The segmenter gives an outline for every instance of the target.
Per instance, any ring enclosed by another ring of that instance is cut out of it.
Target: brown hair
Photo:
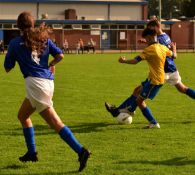
[[[160,27],[160,22],[159,21],[155,19],[156,20],[152,20],[147,23],[147,27],[152,26],[153,27],[158,26],[156,27]]]
[[[41,27],[34,27],[35,22],[33,17],[31,13],[29,12],[22,12],[18,17],[17,21],[17,25],[20,30],[22,31],[24,39],[25,46],[29,48],[32,51],[36,51],[38,55],[42,54],[43,50],[46,48],[46,44],[48,37],[49,39],[49,34],[51,30],[47,27],[46,26],[44,23],[39,26]]]
[[[154,36],[158,33],[155,32],[157,31],[147,28],[142,32],[142,37],[144,38],[149,35],[150,36]]]

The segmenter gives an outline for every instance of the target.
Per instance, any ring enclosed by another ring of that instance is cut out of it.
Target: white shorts
[[[181,77],[178,71],[176,71],[172,73],[165,73],[165,79],[166,83],[170,84],[171,85],[175,85],[179,83],[181,83]]]
[[[54,85],[53,80],[46,79],[34,77],[28,77],[25,79],[26,93],[26,98],[29,99],[30,103],[31,103],[32,107],[36,108],[36,111],[39,113],[48,108],[53,106],[53,102],[52,100],[54,89]]]

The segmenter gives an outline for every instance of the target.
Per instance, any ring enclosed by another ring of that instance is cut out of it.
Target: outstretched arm
[[[127,60],[126,57],[122,56],[119,58],[119,62],[121,63],[132,64],[136,64],[140,62],[142,60],[141,57],[138,56],[133,59],[131,59]]]
[[[173,53],[173,58],[175,59],[177,56],[177,51],[176,42],[172,42],[171,45],[171,49]]]

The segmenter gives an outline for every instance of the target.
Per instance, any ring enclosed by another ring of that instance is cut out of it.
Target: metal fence
[[[95,46],[94,49],[90,47],[86,46],[85,45],[83,49],[79,49],[74,45],[70,45],[69,49],[67,50],[60,46],[57,47],[60,47],[62,49],[65,54],[78,54],[95,53],[127,53],[142,52],[143,50],[147,45],[141,44],[137,44],[139,45],[130,45],[123,47],[119,47],[116,45],[109,45],[104,47],[106,48],[100,48],[100,46],[98,45]],[[182,53],[195,53],[195,49],[194,45],[190,44],[192,45],[177,45],[177,52]],[[4,52],[6,53],[8,46],[9,45],[5,45],[4,48],[5,51]],[[3,53],[3,51],[4,50],[0,49],[0,53]]]

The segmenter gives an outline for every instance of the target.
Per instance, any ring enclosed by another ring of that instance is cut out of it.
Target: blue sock
[[[32,154],[36,152],[36,147],[34,137],[34,128],[32,127],[28,127],[30,128],[23,128],[23,131],[26,143],[28,150],[29,153]]]
[[[136,110],[137,106],[137,105],[136,101],[137,97],[133,95],[132,95],[124,101],[118,108],[119,109],[127,109],[131,112],[134,112]]]
[[[66,126],[65,126],[60,130],[59,134],[62,139],[77,153],[80,154],[82,152],[83,146],[81,145],[80,144],[74,136],[70,129]]]
[[[188,88],[186,92],[187,95],[192,98],[195,99],[195,90]]]
[[[157,124],[157,122],[155,118],[153,116],[149,108],[147,107],[143,109],[142,112],[143,114],[149,122],[153,124]]]

